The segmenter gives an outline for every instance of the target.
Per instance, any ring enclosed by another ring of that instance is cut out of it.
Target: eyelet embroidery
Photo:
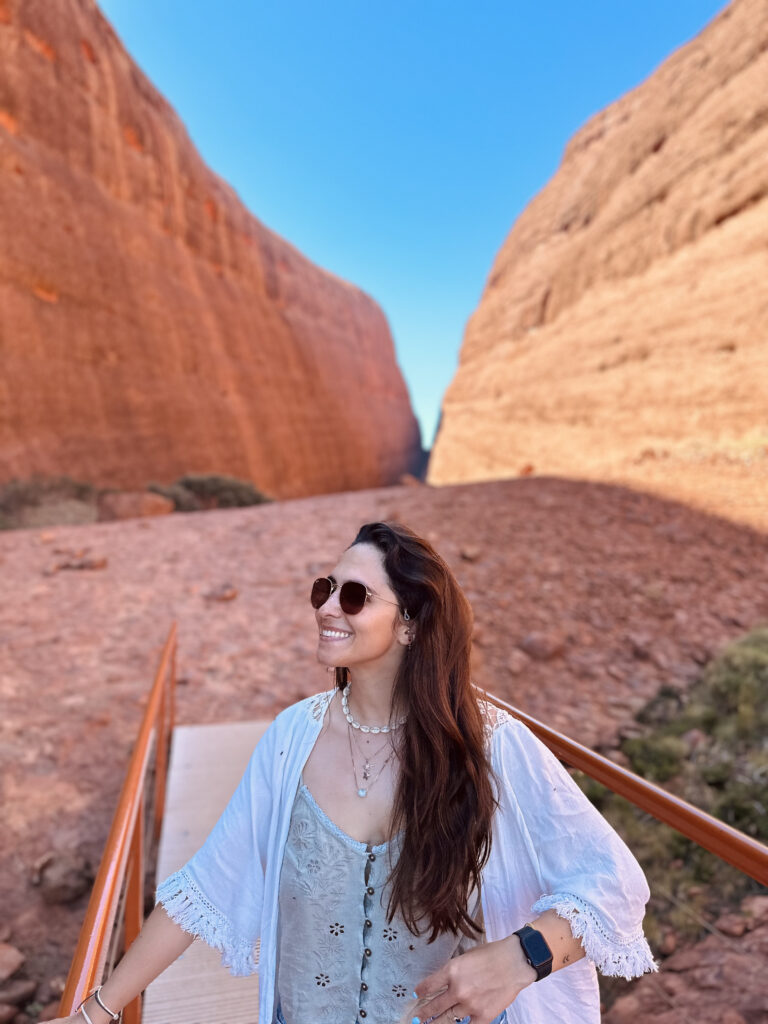
[[[385,844],[380,848],[352,840],[331,821],[313,799],[307,786],[297,787],[283,859],[278,906],[282,927],[279,936],[277,986],[286,1020],[310,1019],[322,1024],[331,1024],[343,1020],[354,1021],[364,1008],[368,1019],[398,1020],[409,994],[420,979],[445,964],[459,949],[458,938],[447,933],[430,945],[425,938],[415,939],[399,917],[387,921],[387,879],[397,858],[398,843]],[[309,871],[310,861],[320,862],[320,872]],[[375,860],[368,859],[375,850]]]

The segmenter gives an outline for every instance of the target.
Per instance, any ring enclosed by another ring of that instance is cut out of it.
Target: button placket
[[[375,893],[374,887],[369,885],[372,862],[376,860],[369,843],[366,848],[367,852],[363,876],[365,887],[363,898],[363,906],[365,917],[363,931],[363,952],[361,966],[361,980],[359,1006],[359,1017],[364,1020],[367,1016],[367,1012],[364,1006],[369,986],[366,980],[368,972],[368,964],[372,955],[372,951],[369,945],[372,926],[371,910],[372,904],[372,898]]]

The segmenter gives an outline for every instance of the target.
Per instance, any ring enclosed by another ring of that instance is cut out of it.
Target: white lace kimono
[[[501,785],[500,804],[494,816],[492,851],[483,873],[481,889],[487,940],[502,939],[550,907],[569,921],[574,935],[581,938],[587,956],[525,989],[507,1009],[509,1024],[591,1024],[600,1020],[596,966],[605,974],[632,977],[657,968],[641,927],[649,891],[643,872],[627,846],[586,798],[546,746],[523,723],[481,701],[487,721],[492,764]],[[160,884],[155,897],[175,922],[222,953],[222,961],[235,976],[259,972],[259,1021],[269,1024],[274,1015],[279,876],[292,807],[302,768],[317,738],[333,690],[296,703],[279,714],[258,743],[235,793],[205,842],[189,861]]]

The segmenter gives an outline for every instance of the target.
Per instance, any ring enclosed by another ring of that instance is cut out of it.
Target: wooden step
[[[176,726],[173,733],[164,818],[158,853],[156,884],[183,865],[203,843],[218,819],[241,778],[254,747],[269,724],[266,720],[208,725]],[[258,976],[234,977],[222,966],[219,952],[198,939],[149,986],[144,995],[143,1024],[258,1024]]]

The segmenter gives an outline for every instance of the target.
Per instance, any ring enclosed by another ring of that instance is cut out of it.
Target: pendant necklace
[[[369,790],[378,779],[386,766],[392,758],[396,752],[394,747],[384,761],[374,778],[370,780],[370,770],[375,766],[366,761],[363,771],[363,781],[368,785],[362,785],[358,782],[357,773],[352,745],[351,730],[348,725],[348,736],[350,752],[357,795],[361,798],[366,797]]]
[[[372,756],[368,756],[360,747],[356,733],[353,733],[348,727],[348,733],[352,736],[358,753],[363,760],[362,776],[364,781],[367,781],[376,767],[378,755],[389,745],[389,740],[385,738],[385,741],[377,750],[373,752]]]

